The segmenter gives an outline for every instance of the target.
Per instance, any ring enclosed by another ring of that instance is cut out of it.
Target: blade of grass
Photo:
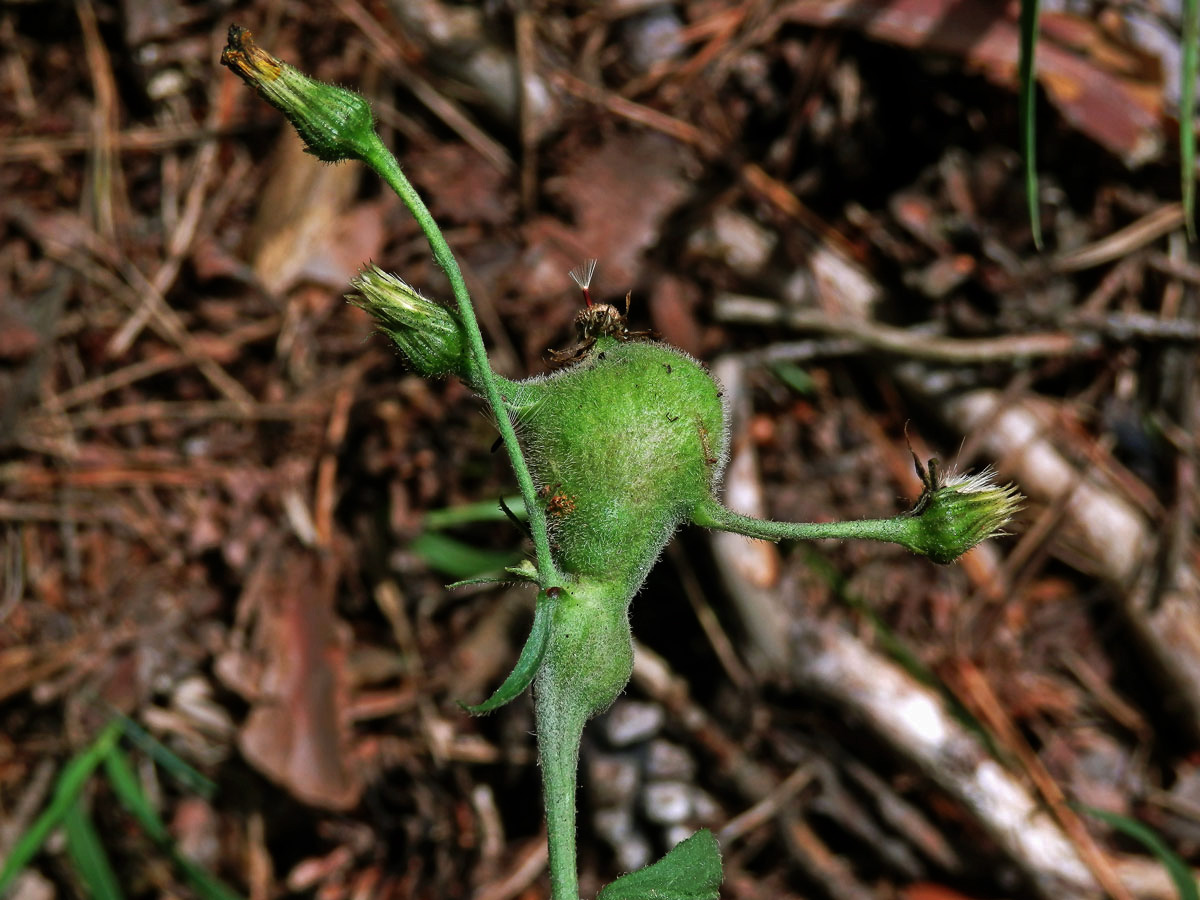
[[[1195,127],[1194,118],[1197,73],[1200,68],[1200,0],[1183,0],[1183,16],[1179,121],[1182,193],[1187,231],[1190,240],[1196,241],[1195,208],[1196,181],[1195,166]]]
[[[63,825],[66,837],[66,850],[77,873],[84,883],[90,895],[97,900],[123,900],[123,895],[113,869],[88,812],[81,792],[69,807],[63,819]]]
[[[495,551],[478,548],[438,532],[425,532],[410,542],[409,549],[426,563],[429,567],[452,577],[463,579],[490,573],[497,573],[520,559],[520,554],[513,551]]]
[[[119,801],[131,813],[148,836],[169,855],[197,894],[204,900],[241,900],[240,896],[203,868],[177,850],[165,824],[141,789],[127,756],[120,748],[114,748],[104,760],[105,773]]]
[[[174,753],[132,719],[110,707],[110,715],[120,723],[123,734],[134,745],[140,749],[159,765],[170,776],[184,787],[205,799],[210,799],[215,792],[215,783],[203,775]]]
[[[430,530],[440,530],[460,525],[481,522],[503,521],[507,518],[500,504],[493,500],[456,505],[429,511],[425,514],[423,525]],[[503,501],[516,516],[525,518],[524,503],[520,495],[504,497]]]
[[[1149,827],[1138,821],[1128,817],[1101,809],[1080,804],[1072,804],[1080,811],[1103,821],[1121,833],[1137,841],[1156,857],[1167,871],[1175,886],[1180,900],[1200,900],[1200,892],[1196,880],[1188,866],[1181,857],[1168,847],[1159,835]]]
[[[88,779],[115,744],[121,733],[120,724],[110,723],[89,747],[77,755],[67,764],[59,775],[51,801],[48,806],[16,843],[9,857],[0,869],[0,897],[17,876],[37,853],[48,836],[64,819],[77,799]]]
[[[1039,16],[1039,0],[1021,0],[1019,23],[1020,40],[1019,55],[1019,109],[1020,141],[1024,164],[1026,196],[1033,239],[1038,250],[1042,250],[1042,238],[1037,179],[1036,140],[1036,81],[1034,75],[1034,68]]]

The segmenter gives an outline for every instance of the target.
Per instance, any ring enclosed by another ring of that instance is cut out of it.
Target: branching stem
[[[403,173],[396,159],[375,134],[375,139],[362,155],[363,161],[378,173],[404,203],[425,235],[434,257],[448,278],[470,347],[479,382],[477,386],[488,402],[511,462],[528,515],[528,522],[534,545],[539,582],[542,589],[562,585],[564,581],[552,559],[544,510],[538,501],[536,489],[499,390],[497,378],[491,369],[482,336],[460,268],[441,231],[419,194]]]
[[[910,545],[919,520],[904,515],[891,518],[815,523],[797,523],[762,520],[735,513],[711,499],[700,504],[692,515],[694,524],[767,540],[865,539]]]

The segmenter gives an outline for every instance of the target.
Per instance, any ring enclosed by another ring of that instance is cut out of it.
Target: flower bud
[[[445,306],[426,298],[399,278],[372,265],[359,274],[351,284],[360,294],[347,296],[349,300],[372,315],[383,333],[390,337],[420,375],[427,376],[456,375],[470,382],[472,367],[470,351],[464,329],[454,312]]]
[[[994,471],[990,467],[973,476],[953,476],[941,481],[932,465],[925,490],[910,513],[903,543],[913,551],[927,556],[938,563],[948,564],[984,540],[998,535],[1018,509],[1023,498],[1013,485],[997,485]]]
[[[249,31],[237,25],[230,25],[226,46],[219,61],[256,89],[266,101],[284,113],[304,141],[307,151],[322,160],[331,162],[354,158],[363,159],[372,146],[378,143],[370,106],[362,96],[346,89],[317,81],[273,57],[255,44]]]

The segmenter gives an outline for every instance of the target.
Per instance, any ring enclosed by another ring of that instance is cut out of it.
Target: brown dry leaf
[[[1070,16],[1060,15],[1044,30],[1037,51],[1036,76],[1067,121],[1134,167],[1155,158],[1163,147],[1161,83],[1138,80],[1122,73],[1145,71],[1144,60],[1131,57],[1127,48],[1109,42],[1103,32],[1076,18],[1079,29],[1067,30]],[[956,56],[998,83],[1012,87],[1017,83],[1018,29],[1007,7],[989,0],[804,0],[793,0],[784,14],[791,21],[817,26],[855,28],[873,38],[906,47]],[[1088,29],[1090,59],[1078,56],[1056,41],[1056,36],[1069,34],[1074,44],[1078,45],[1078,30]],[[1105,53],[1095,49],[1102,41]]]
[[[347,639],[344,627],[333,613],[339,568],[332,557],[294,549],[266,549],[239,603],[238,621],[255,618],[250,647],[227,651],[217,660],[217,672],[224,683],[254,704],[239,734],[239,747],[249,762],[304,802],[332,809],[347,810],[357,803],[363,788],[361,773],[349,765],[348,692],[345,665]]]
[[[304,152],[301,140],[289,130],[282,136],[271,166],[271,174],[261,194],[255,222],[248,238],[248,253],[254,273],[267,290],[278,296],[303,280],[315,281],[336,289],[343,287],[364,262],[381,251],[384,239],[381,205],[367,204],[351,208],[362,167],[350,164],[325,164]]]
[[[432,212],[439,222],[474,223],[501,225],[509,223],[516,208],[515,195],[507,187],[509,179],[470,147],[462,144],[441,144],[408,156],[405,161],[405,168],[409,176],[427,198]]]
[[[686,196],[690,187],[683,174],[684,150],[677,142],[653,133],[614,135],[592,150],[579,150],[565,174],[550,181],[547,186],[571,208],[576,225],[569,238],[587,254],[601,260],[605,284],[618,286],[614,293],[621,293],[636,280],[643,252],[658,242],[662,223]]]

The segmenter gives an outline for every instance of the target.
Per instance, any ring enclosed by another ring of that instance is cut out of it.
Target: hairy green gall
[[[659,553],[679,525],[689,520],[696,505],[713,494],[723,467],[727,443],[726,418],[717,385],[702,366],[682,352],[662,344],[621,340],[609,334],[594,339],[588,351],[576,362],[545,377],[513,384],[506,396],[535,479],[543,489],[555,561],[565,574],[619,585],[628,596],[637,591]]]

